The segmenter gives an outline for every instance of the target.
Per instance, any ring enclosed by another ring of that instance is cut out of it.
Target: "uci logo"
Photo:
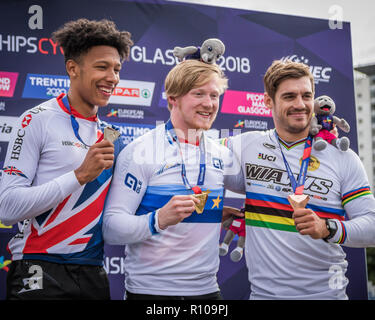
[[[135,176],[129,173],[128,173],[125,178],[125,182],[124,180],[125,185],[137,193],[139,193],[141,189],[142,186],[142,182],[138,180]]]
[[[271,156],[266,154],[260,153],[258,155],[258,159],[267,160],[273,162],[276,160],[276,156]]]

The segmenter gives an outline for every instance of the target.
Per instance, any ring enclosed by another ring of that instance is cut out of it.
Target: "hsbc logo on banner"
[[[116,104],[132,105],[143,106],[151,106],[151,103],[153,95],[155,84],[154,82],[137,81],[127,80],[120,80],[119,84],[116,87],[113,92],[109,101],[109,103]]]
[[[18,73],[14,72],[6,72],[0,71],[0,96],[5,97],[13,97],[18,77]]]
[[[309,59],[305,57],[302,54],[301,56],[294,54],[295,55],[286,56],[281,58],[280,60],[283,61],[290,60],[290,61],[303,63],[309,65],[310,71],[314,78],[314,80],[315,84],[319,84],[320,82],[329,83],[331,75],[332,69],[331,67],[325,66],[316,65],[316,66],[312,65],[309,63]]]

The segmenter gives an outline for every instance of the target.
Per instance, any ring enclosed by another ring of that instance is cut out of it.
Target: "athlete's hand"
[[[234,218],[244,218],[245,216],[244,211],[241,211],[243,210],[228,206],[223,206],[223,211],[222,222],[223,222],[228,219],[234,216]]]
[[[245,216],[244,211],[243,211],[239,209],[227,206],[223,206],[222,225],[225,230],[227,230],[232,223],[235,218],[244,218]]]
[[[83,185],[93,180],[100,175],[102,171],[111,168],[114,162],[114,145],[107,140],[103,140],[97,143],[90,147],[83,162],[82,162],[81,166],[74,171],[78,181],[82,185]]]
[[[159,208],[158,217],[158,223],[160,229],[165,229],[169,226],[178,224],[180,222],[184,219],[190,216],[195,210],[195,203],[199,203],[198,199],[192,196],[188,195],[176,195],[171,198],[168,203],[164,205],[160,210]]]
[[[293,216],[294,221],[297,231],[302,235],[308,235],[315,239],[321,239],[326,238],[329,234],[326,224],[325,220],[319,217],[315,212],[310,209],[304,209],[298,209],[294,211]]]

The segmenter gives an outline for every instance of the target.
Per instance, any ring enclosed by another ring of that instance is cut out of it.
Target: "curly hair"
[[[52,34],[53,39],[61,46],[64,52],[65,62],[71,59],[75,60],[78,62],[82,54],[86,53],[92,46],[105,45],[115,47],[118,51],[122,61],[128,58],[130,53],[130,48],[133,44],[131,38],[131,34],[127,31],[118,31],[114,22],[103,18],[101,21],[82,19],[75,20],[66,23],[59,29]]]

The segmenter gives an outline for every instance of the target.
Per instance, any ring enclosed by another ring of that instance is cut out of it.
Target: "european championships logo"
[[[9,267],[8,266],[11,262],[11,260],[5,260],[4,262],[4,256],[1,256],[0,259],[0,269],[5,270],[7,272],[9,271]]]

